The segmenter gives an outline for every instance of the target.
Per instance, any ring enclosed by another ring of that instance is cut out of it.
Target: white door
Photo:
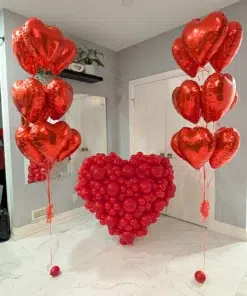
[[[175,87],[179,86],[184,80],[189,78],[182,71],[172,71],[172,75],[157,75],[131,82],[130,85],[130,140],[131,154],[140,151],[145,153],[168,154],[172,154],[171,162],[175,172],[175,183],[177,187],[176,196],[171,200],[167,209],[163,212],[172,217],[200,225],[205,225],[201,220],[200,211],[200,205],[202,197],[202,193],[200,187],[199,172],[194,169],[184,161],[177,157],[172,150],[170,146],[170,142],[173,134],[179,130],[184,126],[194,126],[189,122],[182,118],[175,110],[172,103],[172,93]],[[198,82],[202,84],[208,74],[205,72],[200,74]],[[213,195],[213,189],[208,194]],[[211,187],[213,187],[213,181]]]
[[[82,139],[81,145],[78,149],[72,156],[70,164],[70,173],[77,173],[77,172],[81,165],[83,160],[91,155],[98,153],[107,153],[107,138],[106,115],[106,100],[104,97],[92,96],[80,94],[75,94],[72,105],[68,111],[66,119],[71,127],[76,129],[80,132]]]

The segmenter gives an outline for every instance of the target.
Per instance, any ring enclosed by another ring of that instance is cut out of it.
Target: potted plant
[[[75,61],[75,63],[83,63],[85,67],[85,72],[88,74],[95,75],[95,63],[97,66],[104,67],[104,64],[101,62],[100,57],[100,56],[104,58],[104,55],[97,49],[93,49],[87,48],[84,44],[83,48],[79,48],[78,51],[78,57]]]

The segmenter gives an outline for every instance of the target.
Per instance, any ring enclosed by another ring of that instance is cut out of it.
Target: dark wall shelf
[[[95,83],[103,81],[103,77],[101,77],[84,73],[85,72],[78,72],[67,69],[66,69],[62,71],[59,76],[65,78],[72,79],[70,80],[75,80],[88,83]]]

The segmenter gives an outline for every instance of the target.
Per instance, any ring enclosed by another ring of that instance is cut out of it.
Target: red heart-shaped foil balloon
[[[62,51],[62,46],[64,38],[60,30],[53,26],[49,26],[45,25],[42,21],[36,18],[29,18],[26,22],[23,28],[23,37],[25,42],[31,53],[39,64],[43,69],[48,70],[51,63],[53,63],[60,55]]]
[[[235,80],[232,76],[228,74],[214,73],[207,78],[203,86],[202,99],[202,115],[204,119],[207,123],[212,122],[218,121],[223,115],[227,113],[233,103],[236,92]]]
[[[18,60],[19,63],[24,70],[30,74],[33,75],[37,74],[39,67],[39,66],[36,60],[32,55],[25,43],[23,37],[22,32],[22,28],[15,29],[12,35],[12,45],[13,51]]]
[[[199,127],[192,128],[184,127],[178,133],[178,144],[179,150],[184,157],[187,162],[193,167],[198,170],[209,160],[213,153],[215,148],[215,139],[211,132],[207,128]]]
[[[231,110],[237,105],[238,101],[238,92],[236,91],[233,102],[232,103],[229,109],[230,110]]]
[[[228,26],[228,22],[226,17],[221,11],[217,11],[210,14],[203,19],[194,19],[186,25],[183,31],[182,36],[184,44],[185,49],[190,56],[196,63],[202,67],[205,66],[220,47],[227,33]]]
[[[83,163],[78,173],[78,183],[75,189],[80,197],[86,200],[85,207],[96,214],[96,218],[100,220],[101,225],[107,225],[110,234],[120,236],[120,243],[124,245],[133,243],[135,238],[147,235],[149,225],[156,222],[162,210],[168,205],[169,201],[175,194],[176,187],[173,183],[174,175],[172,166],[167,158],[154,155],[143,155],[141,152],[136,155],[132,155],[129,161],[122,159],[112,152],[109,156],[102,154],[98,154],[87,159]]]
[[[175,108],[182,117],[191,122],[195,124],[199,122],[201,115],[201,108],[202,110],[201,101],[201,87],[195,81],[191,80],[185,80],[178,89],[176,87],[175,89],[172,96],[173,102]]]
[[[187,74],[192,77],[195,77],[200,67],[189,55],[186,50],[185,50],[183,41],[181,37],[179,37],[173,42],[172,51],[173,56],[176,62],[181,69]]]
[[[65,80],[56,78],[58,79],[53,79],[46,87],[47,102],[47,106],[49,110],[49,115],[53,120],[57,120],[59,119],[67,112],[71,105],[73,97],[73,90],[70,84],[65,81]]]
[[[46,159],[51,163],[55,162],[58,156],[67,143],[67,142],[71,136],[71,131],[67,123],[63,121],[61,121],[54,124],[47,122],[43,122],[38,124],[34,124],[31,129],[30,134],[30,138],[33,144]]]
[[[186,161],[185,157],[182,153],[179,148],[179,132],[178,132],[174,134],[171,140],[171,146],[173,150],[178,156]]]
[[[61,46],[62,46],[63,49],[59,56],[51,63],[50,68],[51,72],[55,75],[57,75],[64,69],[70,65],[73,61],[77,53],[76,45],[69,39],[64,39]]]
[[[73,154],[78,148],[80,146],[81,142],[81,136],[79,132],[75,129],[71,129],[71,136],[66,145],[62,150],[57,159],[57,161],[61,161]]]
[[[209,161],[210,164],[213,169],[219,168],[228,163],[234,156],[238,150],[240,146],[240,136],[238,132],[238,131],[233,128],[228,128],[225,127],[221,128],[215,133],[216,145],[214,152]]]
[[[176,87],[173,92],[172,95],[172,101],[175,109],[180,115],[180,110],[178,105],[177,96],[178,93],[180,89],[180,87]]]
[[[220,72],[224,69],[230,64],[237,53],[240,47],[242,41],[243,35],[243,30],[239,22],[233,21],[229,23],[227,33],[225,38],[222,44],[215,54],[213,56],[210,61],[211,64],[215,70],[216,71]]]
[[[33,78],[29,78],[25,80],[19,80],[14,83],[12,87],[12,95],[13,101],[17,109],[21,114],[24,117],[30,122],[33,123],[40,121],[44,119],[44,110],[46,103],[46,97],[44,89],[42,84],[37,79]]]
[[[45,160],[43,156],[32,143],[30,136],[30,130],[31,128],[27,125],[22,125],[17,128],[15,135],[16,144],[19,149],[24,156],[32,162],[36,163],[40,163]]]

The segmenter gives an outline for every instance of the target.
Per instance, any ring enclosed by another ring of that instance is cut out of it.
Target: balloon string
[[[203,170],[203,201],[207,200],[206,199],[206,190],[207,190],[206,186],[207,178],[207,173],[206,166],[204,163]],[[203,247],[202,245],[203,250],[204,266],[204,271],[205,273],[206,259],[206,224],[203,231]],[[204,224],[206,221],[206,219],[204,219]]]
[[[52,236],[52,228],[53,210],[53,205],[51,201],[51,168],[49,162],[47,165],[47,191],[48,203],[46,211],[46,215],[47,223],[49,224],[50,242],[50,265],[52,266],[53,261],[52,246],[51,240]]]

